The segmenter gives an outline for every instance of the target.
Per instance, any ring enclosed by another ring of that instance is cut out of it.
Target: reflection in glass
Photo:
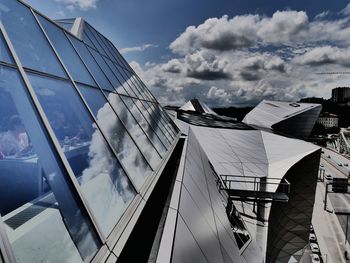
[[[131,112],[143,129],[148,135],[151,139],[153,143],[157,148],[158,151],[162,153],[166,151],[168,149],[165,147],[169,147],[169,143],[159,129],[156,123],[152,123],[153,120],[146,120],[146,119],[134,103],[133,101],[134,100],[129,97],[121,96],[121,98],[125,103],[127,107]]]
[[[102,89],[107,90],[114,91],[113,87],[98,65],[97,66],[96,62],[92,56],[89,52],[86,45],[84,43],[77,39],[71,36],[68,36],[68,37],[86,65]]]
[[[91,48],[88,48],[92,55],[94,57],[98,64],[109,80],[113,85],[113,87],[119,87],[120,85],[120,84],[117,78],[116,78],[111,70],[102,57],[98,52]]]
[[[104,235],[107,236],[111,231],[126,208],[131,201],[135,194],[122,168],[112,154],[99,131],[95,127],[92,121],[76,91],[70,83],[42,77],[30,74],[29,78],[55,134],[61,145],[67,159],[74,173],[89,204]]]
[[[12,69],[1,67],[0,72],[0,156],[0,191],[1,195],[0,202],[0,211],[9,240],[17,262],[75,262],[90,261],[100,246],[99,242],[84,212],[80,210],[79,203],[76,196],[67,182],[65,171],[48,141],[48,136],[44,130],[27,96],[27,92],[16,71]]]
[[[92,85],[95,85],[95,83],[72,46],[62,29],[61,29],[43,17],[37,14],[37,16],[41,24],[49,38],[52,44],[68,70],[73,79],[78,81]]]
[[[144,114],[148,116],[148,118],[158,125],[158,126],[162,131],[165,135],[169,142],[173,143],[173,138],[166,128],[164,122],[160,116],[160,115],[155,112],[146,101],[136,100],[136,103],[139,107],[140,108],[144,110]]]
[[[113,93],[109,93],[108,99],[119,117],[122,121],[127,129],[138,145],[141,151],[154,170],[157,168],[161,160],[160,156],[155,149],[138,124],[123,103],[119,97],[119,95]]]
[[[79,89],[87,103],[96,117],[97,121],[111,145],[112,145],[119,159],[132,179],[137,188],[140,189],[147,177],[151,175],[152,170],[135,144],[121,122],[118,118],[108,102],[99,89],[92,88],[87,86],[79,85]]]
[[[42,33],[29,8],[25,6],[18,1],[10,1],[1,1],[0,16],[6,30],[14,47],[16,52],[20,59],[23,66],[44,72],[49,73],[63,77],[67,77],[49,45],[43,33]]]
[[[1,33],[0,34],[0,60],[5,62],[10,63],[12,64],[13,62],[12,58],[10,54],[4,39]]]
[[[100,53],[106,56],[108,55],[106,53],[96,38],[91,29],[90,31],[90,26],[86,23],[84,28],[84,32],[89,39],[93,44],[93,45],[99,52]]]

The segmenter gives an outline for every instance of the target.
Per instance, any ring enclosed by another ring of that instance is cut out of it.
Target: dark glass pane
[[[122,96],[121,97],[122,99],[125,103],[127,107],[131,112],[143,129],[148,135],[148,136],[152,141],[156,148],[157,148],[158,152],[163,153],[166,151],[169,144],[163,133],[159,130],[156,123],[152,123],[153,120],[147,120],[133,101],[134,100],[128,97]]]
[[[68,36],[71,41],[76,49],[88,68],[100,87],[107,90],[114,91],[113,87],[100,68],[97,64],[97,63],[92,56],[88,50],[84,43],[73,37],[69,36]]]
[[[51,42],[74,80],[92,85],[95,85],[95,83],[71,44],[62,29],[61,29],[46,19],[39,15],[37,16],[42,26],[46,32]]]
[[[98,123],[117,154],[119,159],[132,179],[137,188],[140,189],[144,181],[152,172],[150,167],[130,136],[106,99],[100,91],[100,90],[79,85],[79,88],[89,106],[94,113]]]
[[[108,236],[122,214],[135,195],[122,168],[112,154],[102,136],[96,127],[73,86],[68,82],[56,80],[34,75],[29,75],[30,80],[54,132],[61,145],[67,159],[74,173],[77,178],[85,197],[104,235]]]
[[[8,63],[13,64],[13,60],[8,49],[4,39],[2,35],[0,33],[0,60]]]
[[[158,112],[158,113],[164,121],[169,130],[172,132],[173,138],[179,131],[179,130],[175,124],[168,115],[162,108],[159,104],[155,103],[150,103],[152,109],[153,109]]]
[[[84,31],[89,39],[94,45],[97,50],[102,54],[106,56],[107,56],[106,52],[104,50],[97,39],[96,38],[95,34],[91,31],[94,31],[89,29],[91,28],[89,25],[85,24],[85,26]]]
[[[134,100],[135,104],[139,107],[147,118],[151,120],[156,124],[166,137],[169,142],[172,143],[173,139],[173,138],[170,133],[166,129],[164,121],[161,119],[160,115],[155,112],[149,105],[149,104],[144,101],[138,100]]]
[[[92,42],[87,35],[85,31],[83,31],[82,38],[83,42],[91,47],[96,49],[96,48]]]
[[[124,77],[120,72],[120,67],[115,64],[116,63],[110,63],[112,64],[111,67],[113,67],[113,71],[115,75],[119,81],[122,85],[123,89],[120,88],[116,90],[119,94],[132,96],[135,97],[136,97],[136,95],[135,93],[126,82]]]
[[[156,101],[154,97],[151,93],[147,88],[144,83],[140,80],[136,74],[135,75],[134,73],[132,78],[134,82],[138,87],[143,88],[148,95],[148,99],[153,102],[157,102]]]
[[[75,262],[90,261],[100,246],[99,242],[85,213],[81,210],[80,205],[70,183],[67,183],[67,175],[58,158],[55,151],[50,143],[50,139],[38,118],[24,86],[16,70],[0,67],[0,74],[0,159],[0,191],[1,195],[0,202],[0,212],[17,262]]]
[[[11,0],[12,1],[2,1],[1,3],[0,14],[1,20],[8,34],[18,56],[23,66],[44,72],[49,73],[63,77],[67,77],[63,70],[56,57],[30,10],[30,9],[19,2]]]
[[[91,53],[109,80],[113,85],[113,87],[118,88],[120,85],[119,81],[117,79],[113,73],[100,54],[96,51],[94,49],[88,48]]]
[[[117,114],[120,118],[141,150],[141,151],[154,170],[157,168],[161,160],[159,155],[152,144],[138,124],[125,106],[123,102],[117,94],[109,93],[108,99],[115,110]]]

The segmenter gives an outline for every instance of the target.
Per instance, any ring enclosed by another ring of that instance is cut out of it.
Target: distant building
[[[322,104],[325,100],[326,99],[315,97],[306,97],[308,98],[304,98],[300,99],[300,102],[307,103],[315,103]]]
[[[338,117],[336,114],[328,113],[327,112],[320,115],[317,121],[317,123],[321,124],[326,128],[338,127],[339,118]]]
[[[342,103],[350,101],[350,88],[348,87],[338,87],[334,89],[332,89],[332,95],[331,99],[333,102]]]

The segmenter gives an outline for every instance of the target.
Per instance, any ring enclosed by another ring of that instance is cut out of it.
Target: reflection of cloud
[[[119,159],[127,171],[137,188],[140,189],[146,177],[148,177],[152,171],[150,169],[145,161],[140,154],[134,143],[130,137],[123,128],[121,123],[116,116],[114,112],[108,103],[105,103],[99,110],[96,117],[98,122],[107,138],[108,138],[117,154]]]
[[[116,161],[111,155],[111,154],[103,140],[101,135],[98,131],[94,131],[89,149],[89,167],[84,170],[81,177],[81,186],[99,224],[105,235],[108,235],[113,228],[124,211],[134,196],[134,193],[129,186],[127,179],[123,171],[116,162]]]

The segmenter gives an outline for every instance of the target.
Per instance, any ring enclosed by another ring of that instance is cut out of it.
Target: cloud
[[[97,7],[97,1],[99,0],[56,0],[56,2],[64,4],[66,8],[72,11],[72,10],[79,9],[83,11],[90,10],[88,9],[93,9]]]
[[[321,47],[317,47],[312,49],[301,55],[294,58],[293,62],[297,64],[302,65],[320,66],[328,64],[337,64],[346,67],[350,66],[350,48],[340,48],[332,46],[325,46]]]
[[[350,15],[350,2],[343,10],[342,9],[340,13],[346,15]]]
[[[132,52],[141,52],[145,50],[150,48],[154,48],[158,47],[157,45],[149,44],[145,44],[141,46],[139,46],[129,47],[121,49],[120,51],[123,55],[124,54]]]
[[[231,17],[226,15],[218,18],[209,18],[199,25],[187,27],[168,47],[174,54],[168,58],[163,58],[163,63],[147,63],[144,67],[133,61],[132,66],[150,88],[162,104],[181,105],[193,97],[199,98],[213,107],[234,105],[239,106],[254,105],[263,99],[282,100],[298,100],[302,97],[311,96],[330,97],[330,90],[337,86],[347,86],[350,80],[349,76],[319,76],[316,72],[346,71],[350,64],[350,21],[344,14],[350,5],[340,12],[330,15],[327,10],[311,20],[305,11],[277,11],[270,16],[250,14]]]
[[[329,15],[329,11],[325,11],[323,12],[322,12],[316,15],[314,19],[317,20],[321,20],[328,16]]]

